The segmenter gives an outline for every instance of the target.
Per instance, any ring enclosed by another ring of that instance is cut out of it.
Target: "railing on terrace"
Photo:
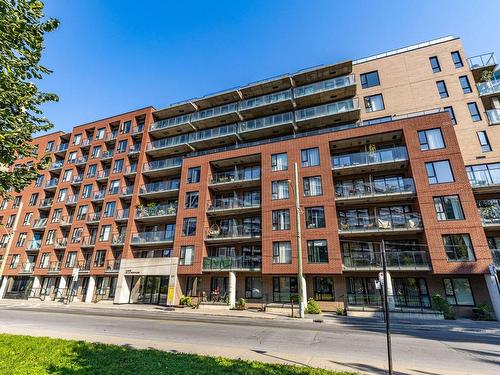
[[[190,114],[183,115],[163,120],[155,122],[152,124],[150,130],[152,131],[169,128],[185,124],[188,124],[190,121],[190,116]]]
[[[215,117],[220,116],[227,114],[236,112],[238,109],[238,103],[232,103],[230,104],[224,105],[207,109],[193,113],[191,116],[191,121],[198,121]]]
[[[209,201],[208,211],[213,211],[230,209],[251,208],[257,208],[261,206],[261,202],[259,201],[246,200],[241,198],[219,198]]]
[[[357,183],[347,186],[340,183],[335,186],[335,194],[337,198],[357,198],[390,195],[410,193],[414,193],[415,191],[414,182],[412,178],[404,178],[402,179],[394,179],[394,181],[387,180],[379,181],[381,182],[376,181],[364,183]]]
[[[108,169],[104,170],[102,170],[97,173],[96,178],[97,180],[104,179],[108,178],[110,175],[110,170]]]
[[[59,272],[61,270],[62,262],[60,261],[53,261],[49,263],[49,272]]]
[[[338,77],[323,81],[318,82],[303,86],[298,87],[294,89],[294,97],[301,97],[317,93],[350,86],[355,84],[355,78],[354,73],[350,75]]]
[[[177,135],[177,136],[159,139],[149,143],[147,149],[150,150],[160,149],[170,147],[174,147],[180,145],[189,143],[188,142],[189,138],[187,134],[183,134],[181,135]]]
[[[132,131],[132,135],[135,135],[143,133],[144,129],[144,124],[139,124],[138,126],[134,127]]]
[[[116,218],[116,220],[124,220],[129,218],[130,213],[130,209],[126,208],[128,209],[124,209],[117,211]]]
[[[66,197],[66,204],[70,205],[72,204],[76,204],[78,201],[78,196],[74,195],[73,195]]]
[[[141,150],[141,143],[138,143],[129,147],[129,153],[132,154],[139,153]]]
[[[55,244],[55,248],[63,248],[67,247],[68,241],[68,239],[66,238],[57,238]]]
[[[88,160],[88,156],[84,156],[82,157],[78,157],[80,158],[76,159],[75,164],[78,165],[82,165],[86,164]]]
[[[238,110],[242,111],[247,110],[254,108],[276,103],[286,101],[292,99],[292,89],[282,91],[265,95],[252,98],[241,101],[238,106]]]
[[[293,112],[287,112],[285,113],[279,114],[250,120],[238,123],[240,133],[271,127],[292,123],[293,121]]]
[[[63,144],[59,144],[56,149],[55,152],[62,152],[67,150],[69,146],[68,142]]]
[[[30,240],[28,243],[27,250],[39,250],[41,248],[42,240]]]
[[[312,119],[330,115],[333,115],[360,109],[359,108],[359,102],[357,98],[352,98],[354,99],[350,99],[331,103],[313,107],[302,109],[295,112],[296,120],[299,121]]]
[[[52,199],[54,198],[44,198],[40,203],[39,207],[42,208],[47,208],[52,206],[54,200]]]
[[[261,176],[260,169],[256,168],[249,170],[229,171],[221,172],[217,172],[212,175],[211,184],[218,184],[236,182],[241,181],[245,181],[260,180]]]
[[[104,151],[101,157],[102,161],[103,160],[112,158],[114,154],[114,151]]]
[[[118,272],[120,268],[120,266],[121,260],[117,259],[115,260],[110,260],[106,261],[105,270],[105,272]]]
[[[236,135],[237,131],[237,124],[230,124],[212,128],[203,130],[195,132],[189,134],[189,142],[195,142],[210,139],[216,138],[232,134]]]
[[[51,163],[50,168],[48,169],[53,170],[58,169],[62,168],[62,167],[64,163],[62,161],[59,161]]]
[[[101,220],[102,214],[101,212],[96,212],[92,213],[89,213],[86,218],[86,222],[98,222]]]
[[[45,187],[48,188],[56,187],[59,181],[56,177],[55,179],[52,179],[46,182]]]
[[[403,213],[399,214],[393,214],[390,216],[369,216],[350,218],[339,218],[339,228],[340,232],[370,232],[374,231],[379,232],[384,232],[398,230],[417,230],[422,228],[422,222],[420,214],[416,213]]]
[[[140,187],[139,192],[139,194],[144,194],[158,192],[174,190],[178,190],[180,185],[180,180],[178,179],[173,179],[175,180],[162,181],[146,184]]]
[[[210,257],[203,257],[203,270],[208,271],[236,270],[257,270],[261,268],[262,264],[262,260],[261,256],[216,256]]]
[[[82,244],[81,246],[89,247],[90,246],[95,246],[96,242],[96,236],[85,236],[87,237],[83,237]]]
[[[116,234],[112,236],[112,245],[123,245],[125,242],[125,234],[123,233],[119,234]]]
[[[406,160],[408,159],[407,149],[403,146],[397,146],[399,147],[394,147],[375,150],[374,152],[360,152],[336,155],[332,156],[332,160],[333,168],[336,169],[360,166],[367,165],[371,165],[394,162]]]
[[[46,227],[48,219],[49,218],[42,218],[34,221],[33,227],[36,228],[41,228]]]
[[[177,205],[172,205],[167,204],[163,205],[149,206],[139,208],[136,210],[135,217],[137,218],[141,218],[161,216],[176,215],[177,211]]]
[[[133,192],[134,186],[124,186],[120,194],[122,196],[129,196],[133,194]]]
[[[91,260],[89,259],[86,260],[78,261],[77,265],[81,272],[82,271],[89,271],[91,267]]]
[[[220,239],[243,238],[257,238],[261,237],[261,227],[256,225],[237,225],[229,227],[221,227],[217,225],[213,225],[207,229],[206,234],[206,239]]]
[[[26,262],[22,264],[20,270],[21,273],[31,273],[33,272],[35,267],[35,263],[33,262]]]
[[[175,231],[151,231],[149,232],[142,232],[136,233],[132,235],[131,243],[134,244],[161,243],[162,242],[172,242],[174,239]]]
[[[427,252],[425,251],[395,251],[386,251],[386,264],[388,268],[405,269],[412,269],[429,268],[430,264]],[[365,252],[359,251],[354,251],[352,252],[345,252],[342,254],[343,260],[343,267],[351,269],[358,269],[362,270],[374,268],[378,269],[382,269],[382,256],[380,251]]]
[[[104,191],[97,191],[99,192],[94,192],[92,199],[93,200],[103,200],[106,194],[106,192]]]
[[[468,58],[467,60],[470,70],[486,67],[492,66],[496,65],[495,57],[494,53],[486,53],[488,54],[484,54]]]
[[[163,159],[159,160],[155,160],[144,164],[143,171],[149,171],[165,169],[170,168],[174,168],[181,167],[182,165],[182,159],[181,157],[177,157],[175,158]]]

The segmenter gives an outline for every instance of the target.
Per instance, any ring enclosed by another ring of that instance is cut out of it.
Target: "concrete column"
[[[389,310],[394,310],[395,308],[395,299],[393,289],[392,280],[391,276],[389,272],[386,272],[387,286],[387,294],[388,300]]]
[[[131,290],[131,286],[129,285],[129,281],[131,284],[131,280],[129,280],[128,281],[126,276],[124,275],[119,275],[118,277],[115,296],[113,303],[122,304],[129,303],[130,296]],[[133,278],[131,277],[128,278],[131,279]]]
[[[8,281],[8,277],[6,276],[2,276],[0,282],[0,299],[3,299],[6,293],[7,289]]]
[[[168,290],[167,303],[168,306],[176,305],[179,302],[177,288],[177,284],[178,284],[176,275],[170,275],[169,278]]]
[[[88,284],[87,291],[85,299],[85,303],[91,303],[93,298],[96,281],[96,277],[94,276],[89,276],[89,280]]]
[[[486,274],[484,275],[492,306],[496,319],[500,322],[500,293],[498,276],[494,276],[490,274]]]
[[[41,277],[39,276],[34,276],[33,282],[30,294],[30,296],[40,297],[40,294],[33,294],[33,291],[40,290],[41,286]]]
[[[234,308],[236,303],[236,273],[234,272],[229,272],[229,304],[230,308]]]

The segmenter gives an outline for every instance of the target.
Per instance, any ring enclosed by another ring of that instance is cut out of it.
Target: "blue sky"
[[[498,11],[498,0],[466,1],[430,0],[410,1],[295,1],[253,0],[183,1],[92,0],[78,1],[46,0],[46,14],[60,19],[61,27],[47,37],[43,63],[55,72],[41,84],[42,89],[57,92],[61,102],[45,106],[45,114],[55,125],[56,130],[68,131],[74,126],[151,105],[159,109],[172,103],[316,65],[363,57],[446,35],[461,36],[469,56],[499,50],[500,23],[493,15]]]

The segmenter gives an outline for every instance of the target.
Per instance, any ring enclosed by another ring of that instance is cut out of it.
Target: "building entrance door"
[[[139,294],[138,298],[137,303],[148,304],[157,304],[166,305],[167,301],[168,293],[169,276],[141,276],[139,279],[140,286],[139,287]]]

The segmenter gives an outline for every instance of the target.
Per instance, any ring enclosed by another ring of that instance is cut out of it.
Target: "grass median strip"
[[[110,375],[117,374],[121,375],[132,374],[137,375],[148,374],[233,374],[257,375],[261,374],[284,375],[347,375],[353,373],[341,372],[335,372],[319,369],[284,365],[270,364],[253,361],[244,361],[188,354],[164,352],[156,350],[137,350],[129,347],[50,338],[0,334],[0,374],[18,375],[23,374],[53,374],[76,375],[89,374]]]

